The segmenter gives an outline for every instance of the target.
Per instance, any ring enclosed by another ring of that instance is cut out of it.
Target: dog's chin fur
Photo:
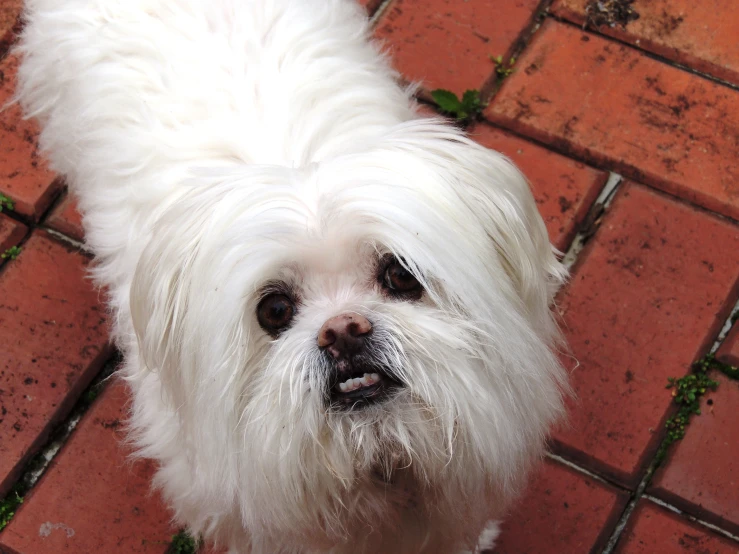
[[[385,60],[368,40],[365,14],[349,0],[29,0],[20,47],[19,97],[28,115],[41,121],[41,146],[79,200],[88,244],[97,256],[96,279],[109,289],[116,343],[125,355],[124,375],[134,393],[130,427],[140,455],[155,458],[160,467],[156,480],[180,524],[239,553],[451,553],[487,547],[496,532],[485,524],[502,515],[542,451],[547,430],[562,410],[563,372],[555,353],[559,337],[548,306],[565,273],[555,258],[525,179],[503,156],[478,146],[442,120],[421,118]],[[328,318],[346,312],[359,313],[373,324],[370,361],[400,383],[377,403],[346,410],[327,401],[330,365],[316,343],[317,331]],[[254,313],[265,288],[272,285],[288,288],[297,305],[290,327],[274,338],[261,328]],[[382,287],[381,261],[390,254],[401,260],[425,287],[421,298],[397,298]]]

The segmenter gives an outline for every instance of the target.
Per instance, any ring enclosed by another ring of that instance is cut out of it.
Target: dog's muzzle
[[[372,324],[361,315],[346,313],[334,317],[326,321],[319,331],[317,342],[328,358],[332,372],[327,381],[327,396],[332,406],[346,410],[360,409],[370,404],[387,398],[389,392],[401,385],[387,371],[373,363],[368,351],[372,332]]]

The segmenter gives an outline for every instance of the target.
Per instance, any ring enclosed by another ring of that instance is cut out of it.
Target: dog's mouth
[[[358,371],[350,374],[343,373],[335,379],[330,389],[330,397],[332,406],[346,410],[361,409],[373,403],[384,400],[392,390],[400,386],[397,381],[381,370],[376,370],[371,373]]]

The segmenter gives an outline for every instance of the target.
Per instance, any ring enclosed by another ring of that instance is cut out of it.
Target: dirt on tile
[[[624,28],[632,21],[639,19],[640,15],[632,6],[635,0],[590,0],[586,7],[586,26],[597,28],[603,25],[607,25],[612,28],[618,25]]]

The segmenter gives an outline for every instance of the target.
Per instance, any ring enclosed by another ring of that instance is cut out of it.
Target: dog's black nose
[[[334,358],[338,360],[355,354],[362,350],[366,336],[372,332],[372,326],[368,320],[361,315],[345,313],[331,318],[325,322],[319,331],[317,341],[320,348],[325,349]]]

